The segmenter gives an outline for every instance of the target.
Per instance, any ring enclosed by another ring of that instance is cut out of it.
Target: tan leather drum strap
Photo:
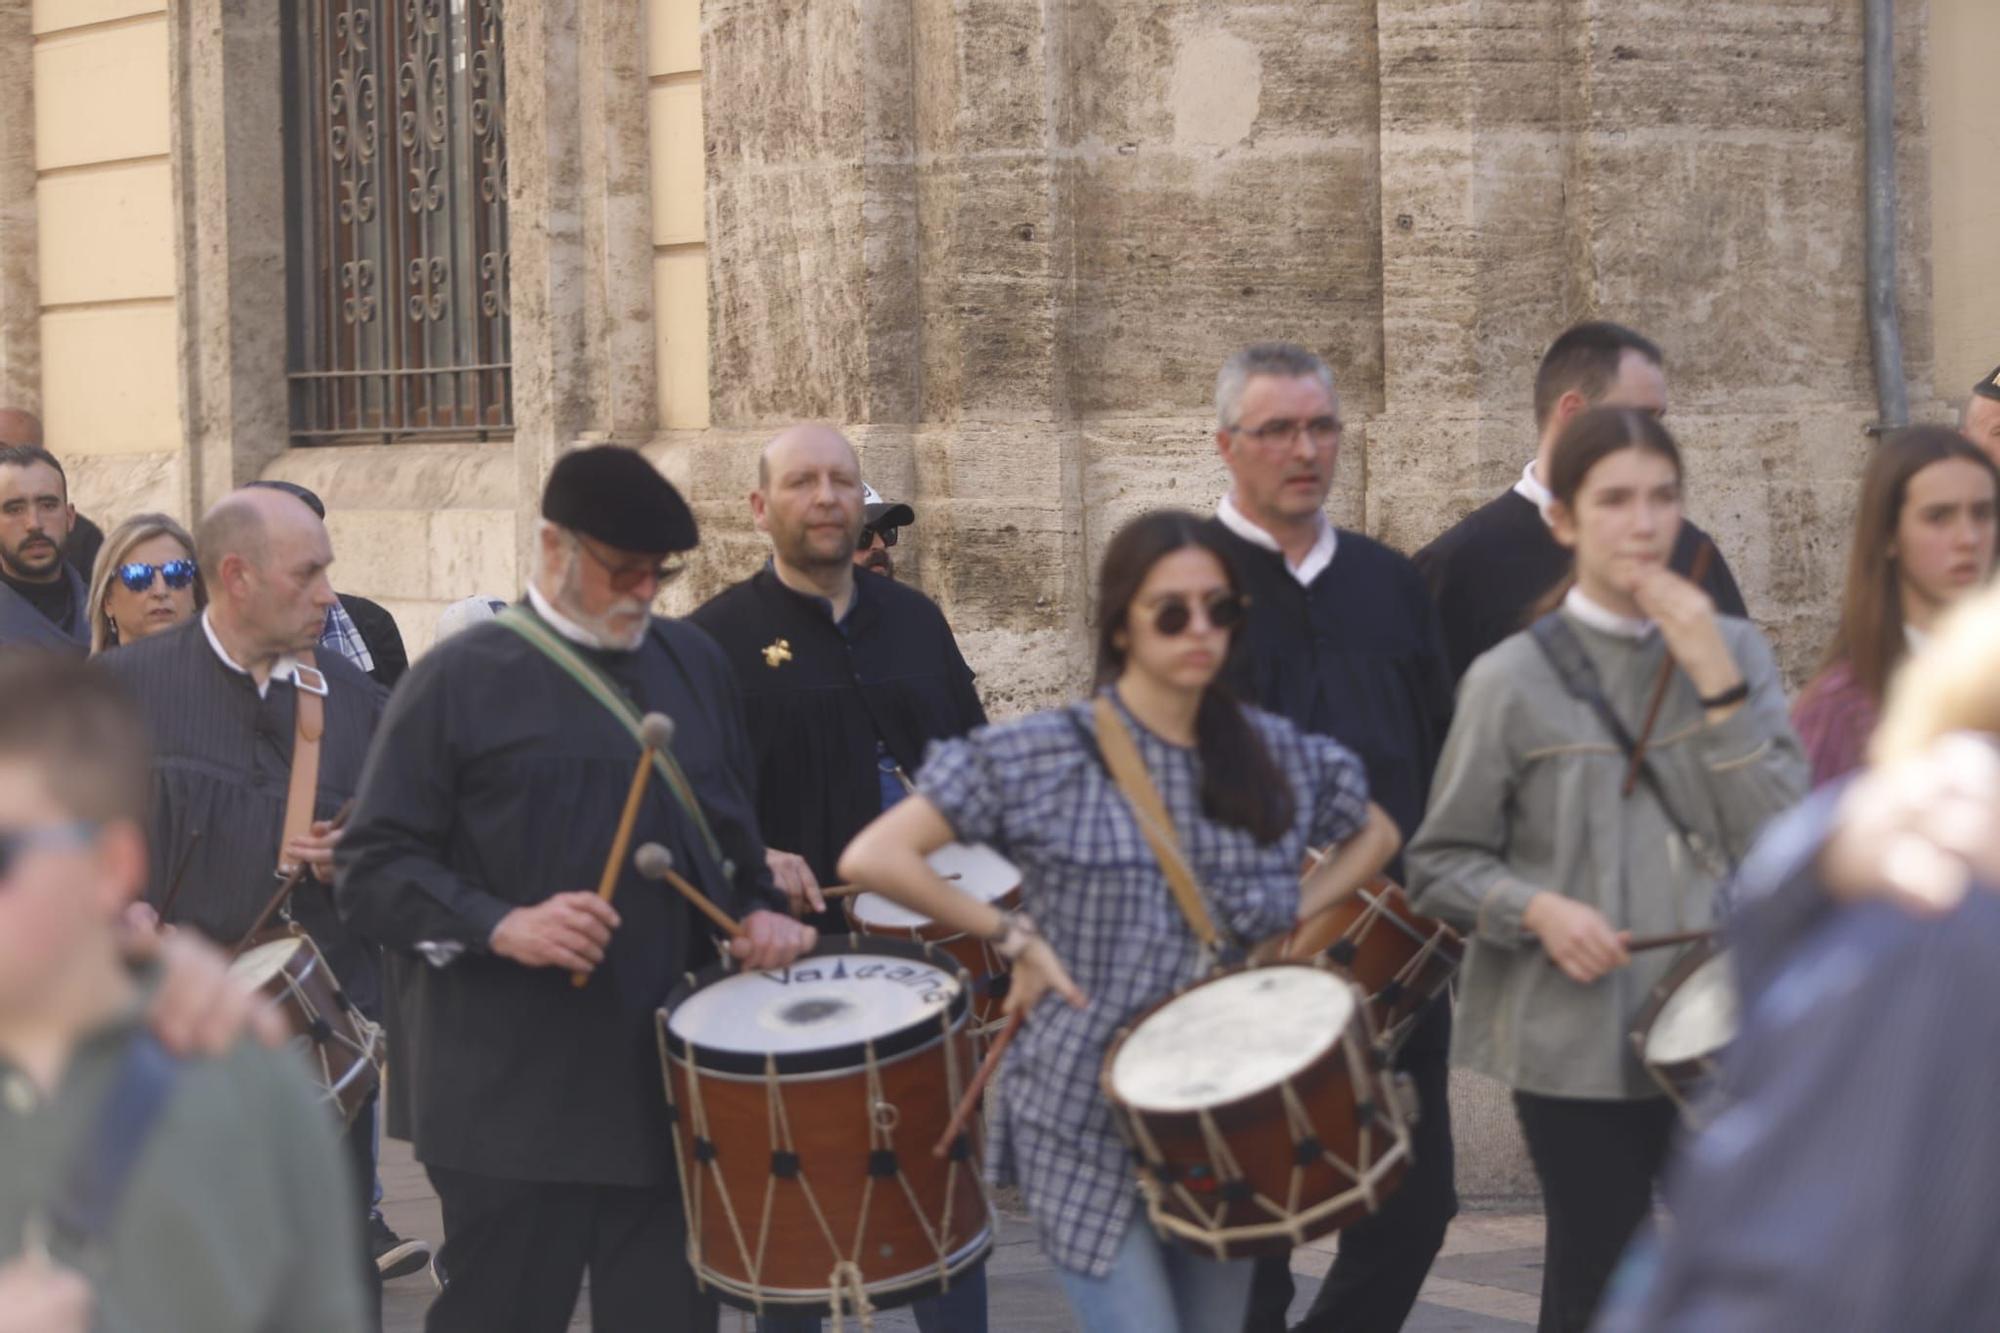
[[[294,838],[308,834],[312,825],[319,777],[321,743],[325,727],[326,678],[319,672],[311,651],[298,654],[299,666],[294,676],[296,722],[287,800],[280,842],[277,872],[280,876],[289,875],[296,867],[283,850]]]
[[[1098,743],[1114,781],[1135,811],[1142,832],[1157,858],[1178,905],[1197,939],[1212,951],[1218,944],[1219,934],[1179,848],[1175,828],[1132,735],[1108,695],[1099,694],[1094,704]]]

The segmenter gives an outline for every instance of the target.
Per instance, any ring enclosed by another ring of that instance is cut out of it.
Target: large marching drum
[[[1122,1129],[1135,1151],[1152,1221],[1161,1234],[1218,1258],[1283,1252],[1376,1210],[1399,1181],[1410,1160],[1409,1114],[1400,1084],[1385,1074],[1362,992],[1350,979],[1323,961],[1230,968],[1148,1009],[1113,1041],[1103,1066],[1102,1083]]]
[[[700,1281],[741,1309],[856,1312],[904,1303],[940,1290],[986,1256],[993,1238],[974,1138],[962,1134],[942,1160],[932,1154],[976,1065],[966,973],[950,955],[930,945],[885,938],[830,937],[785,969],[743,972],[718,963],[676,988],[658,1015],[661,1056],[689,1230],[690,1261]]]
[[[344,1124],[350,1123],[375,1093],[380,1083],[381,1029],[362,1015],[339,986],[318,947],[303,932],[288,932],[249,949],[232,963],[229,971],[261,994],[265,1004],[277,1010],[291,1034],[291,1045],[304,1054],[321,1097]]]
[[[1728,951],[1705,942],[1688,950],[1653,988],[1630,1033],[1633,1050],[1646,1069],[1691,1123],[1700,1124],[1692,1109],[1719,1069],[1722,1056],[1736,1035],[1739,1024],[1737,999]]]
[[[1322,955],[1352,975],[1367,995],[1371,1021],[1378,1040],[1391,1052],[1402,1046],[1427,1004],[1446,990],[1463,960],[1464,940],[1452,927],[1414,912],[1401,888],[1385,877],[1379,877],[1301,924],[1284,938],[1278,957],[1300,960]],[[1308,877],[1317,864],[1316,858],[1305,867]]]
[[[985,939],[951,930],[875,892],[862,892],[849,901],[847,912],[856,930],[864,935],[887,936],[937,945],[959,962],[970,976],[972,1015],[978,1032],[989,1032],[1000,1024],[1009,976],[1008,965]],[[1012,864],[985,845],[946,844],[926,857],[931,868],[959,889],[1005,912],[1020,906],[1020,873]]]

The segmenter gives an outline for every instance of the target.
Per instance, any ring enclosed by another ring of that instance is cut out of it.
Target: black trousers
[[[1379,1212],[1342,1230],[1337,1258],[1297,1330],[1319,1333],[1392,1333],[1405,1323],[1458,1208],[1448,1096],[1448,1056],[1452,1014],[1448,998],[1434,1002],[1397,1056],[1396,1067],[1412,1076],[1420,1111],[1413,1129],[1411,1166]],[[1295,1290],[1287,1255],[1257,1259],[1245,1333],[1282,1333]]]
[[[364,1270],[365,1309],[370,1330],[381,1329],[382,1278],[374,1257],[372,1235],[369,1221],[372,1209],[371,1200],[376,1173],[375,1106],[371,1105],[362,1109],[345,1133],[343,1143],[354,1176],[357,1205],[355,1225],[360,1238],[360,1256]]]
[[[1515,1092],[1513,1101],[1543,1193],[1545,1212],[1545,1264],[1539,1322],[1540,1333],[1580,1333],[1589,1328],[1605,1288],[1626,1246],[1651,1213],[1654,1187],[1666,1162],[1676,1122],[1676,1110],[1665,1096],[1631,1101],[1568,1099]]]
[[[686,1235],[677,1185],[644,1188],[504,1180],[431,1166],[426,1169],[442,1205],[445,1238],[439,1260],[447,1284],[427,1314],[426,1333],[560,1333],[568,1328],[585,1273],[589,1272],[592,1328],[601,1333],[715,1333],[718,1311],[712,1298],[699,1294],[686,1258]]]

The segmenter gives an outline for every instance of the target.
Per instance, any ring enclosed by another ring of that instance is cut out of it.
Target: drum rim
[[[1669,1062],[1658,1062],[1649,1057],[1647,1047],[1651,1031],[1674,994],[1701,968],[1727,952],[1727,945],[1714,938],[1693,943],[1675,961],[1648,992],[1646,1000],[1635,1016],[1628,1031],[1628,1040],[1639,1063],[1659,1081],[1661,1074],[1700,1064],[1700,1060],[1711,1059],[1728,1046],[1719,1047],[1703,1056]]]
[[[1728,985],[1734,991],[1735,979],[1729,971],[1725,951],[1704,943],[1705,952],[1701,957],[1676,966],[1660,984],[1665,988],[1655,1005],[1649,1002],[1647,1020],[1638,1030],[1637,1038],[1642,1062],[1667,1071],[1699,1066],[1702,1061],[1711,1060],[1735,1041],[1735,1034],[1717,1046],[1702,1051],[1670,1058],[1657,1055],[1652,1051],[1652,1039],[1661,1022],[1695,977],[1711,967],[1721,966]],[[1669,979],[1675,979],[1671,986],[1666,985]]]
[[[732,962],[719,961],[681,980],[656,1012],[656,1025],[667,1053],[693,1071],[746,1075],[827,1073],[866,1064],[871,1051],[877,1063],[901,1055],[964,1026],[969,1016],[971,978],[961,963],[948,952],[929,943],[881,935],[848,934],[825,936],[799,960],[855,954],[890,954],[926,964],[950,975],[956,983],[956,992],[941,1013],[934,1012],[872,1040],[853,1041],[816,1050],[775,1053],[727,1051],[690,1043],[671,1030],[671,1016],[691,995],[742,971]]]

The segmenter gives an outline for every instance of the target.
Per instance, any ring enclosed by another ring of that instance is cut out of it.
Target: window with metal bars
[[[287,153],[288,357],[291,433],[296,444],[507,436],[512,428],[502,0],[282,0]]]

